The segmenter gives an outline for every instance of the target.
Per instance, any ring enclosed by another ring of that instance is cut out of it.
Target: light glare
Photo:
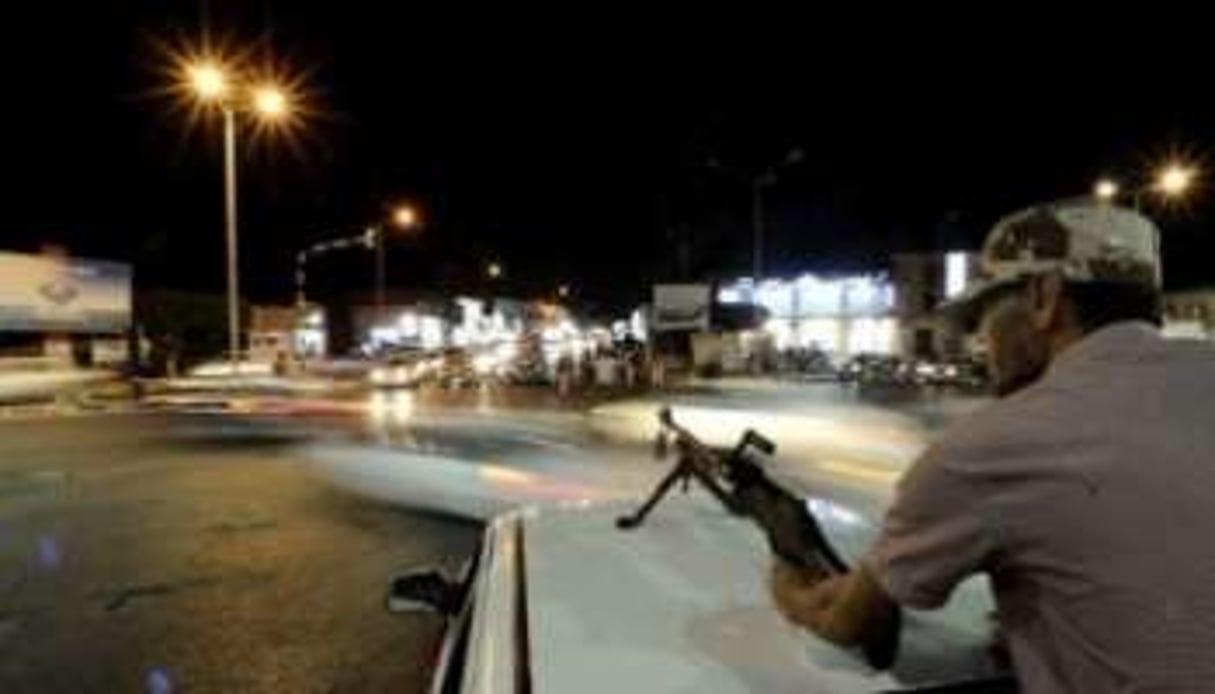
[[[1094,187],[1094,193],[1097,198],[1104,201],[1111,201],[1117,196],[1119,189],[1118,184],[1109,179],[1102,179],[1097,182]]]
[[[406,206],[400,206],[394,211],[393,218],[396,225],[403,228],[411,227],[417,223],[417,215],[413,208]]]
[[[1157,181],[1157,189],[1163,194],[1170,197],[1176,197],[1185,193],[1190,187],[1195,176],[1194,168],[1176,163],[1165,166],[1160,172]]]
[[[271,118],[279,118],[285,115],[288,109],[287,99],[283,92],[275,86],[263,86],[256,89],[254,93],[254,106],[260,115]]]
[[[228,85],[225,73],[219,66],[209,63],[204,63],[190,66],[189,73],[190,83],[195,93],[204,100],[214,100],[220,98],[226,94]]]

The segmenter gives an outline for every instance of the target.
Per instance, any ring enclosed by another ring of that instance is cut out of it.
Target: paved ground
[[[436,617],[386,614],[382,608],[384,588],[392,572],[419,562],[456,561],[471,552],[478,530],[470,524],[388,508],[339,494],[312,477],[287,439],[210,420],[128,415],[0,422],[0,691],[146,691],[339,692],[424,691],[427,666],[440,625]]]

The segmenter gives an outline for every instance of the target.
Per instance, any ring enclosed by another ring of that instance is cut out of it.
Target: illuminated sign
[[[894,291],[892,285],[881,275],[863,275],[827,278],[806,274],[792,280],[763,280],[757,285],[747,277],[725,285],[719,289],[717,297],[722,304],[744,303],[750,300],[766,309],[770,316],[794,318],[815,317],[879,316],[892,312],[894,307]]]
[[[963,293],[967,287],[968,277],[968,261],[967,254],[963,252],[950,252],[945,255],[945,279],[944,294],[947,299],[951,299]]]

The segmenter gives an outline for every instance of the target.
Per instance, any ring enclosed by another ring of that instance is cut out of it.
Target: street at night
[[[1215,526],[1215,269],[1215,107],[1204,91],[1207,39],[1178,15],[1167,31],[1067,25],[1057,14],[967,24],[962,17],[842,21],[775,16],[752,29],[736,11],[720,33],[685,11],[669,26],[654,13],[500,18],[466,9],[451,21],[412,3],[180,0],[130,3],[17,3],[0,49],[6,71],[0,225],[0,692],[568,694],[1215,692],[1215,562],[1204,561]]]

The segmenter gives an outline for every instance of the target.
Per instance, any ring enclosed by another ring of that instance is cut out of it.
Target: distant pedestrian
[[[570,396],[574,374],[575,366],[572,359],[569,354],[564,353],[559,356],[556,365],[556,383],[558,394],[561,399],[565,399]]]
[[[623,375],[624,385],[626,389],[633,389],[637,380],[637,367],[634,353],[625,353],[623,360]]]
[[[278,351],[274,359],[272,367],[273,374],[278,377],[283,377],[287,375],[289,367],[287,354],[283,351]]]
[[[651,355],[650,364],[650,376],[651,386],[655,389],[661,389],[665,388],[665,362],[662,355],[655,353]]]

